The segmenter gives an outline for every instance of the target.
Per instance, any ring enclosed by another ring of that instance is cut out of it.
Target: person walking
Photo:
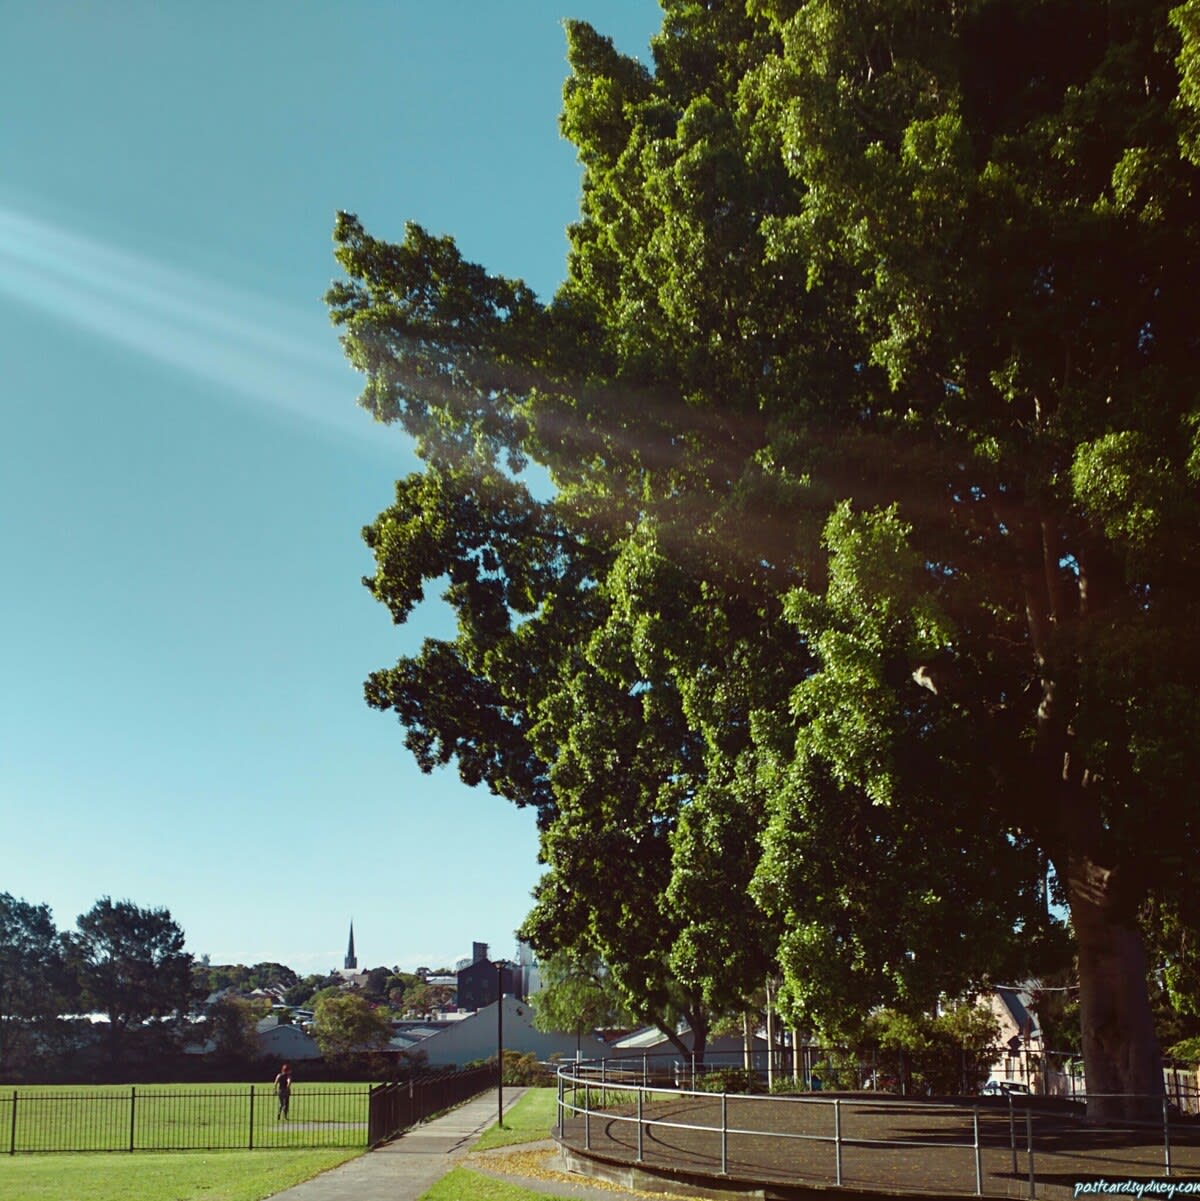
[[[287,1120],[290,1100],[291,1082],[291,1070],[289,1064],[284,1063],[275,1079],[274,1084],[278,1102],[277,1120]]]

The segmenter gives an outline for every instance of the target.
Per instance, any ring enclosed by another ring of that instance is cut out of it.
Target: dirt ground
[[[1166,1172],[1162,1127],[1122,1128],[1089,1124],[1073,1109],[1031,1108],[1028,1115],[1019,1101],[1011,1109],[1005,1099],[981,1099],[978,1107],[858,1094],[820,1097],[728,1097],[723,1120],[721,1098],[686,1097],[644,1106],[640,1150],[641,1166],[721,1182],[783,1186],[831,1186],[839,1180],[835,1133],[841,1130],[841,1185],[852,1190],[909,1191],[948,1196],[975,1195],[977,1166],[982,1193],[992,1196],[1029,1197],[1032,1170],[1036,1198],[1073,1198],[1078,1182],[1163,1178]],[[640,1158],[636,1110],[628,1104],[587,1120],[578,1116],[568,1118],[560,1135],[569,1147],[618,1164],[633,1164]],[[1200,1181],[1200,1125],[1190,1121],[1170,1126],[1171,1179]],[[726,1150],[722,1175],[722,1125]],[[977,1112],[979,1151],[974,1148]]]

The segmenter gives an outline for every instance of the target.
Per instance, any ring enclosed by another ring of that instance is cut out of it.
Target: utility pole
[[[498,1126],[503,1128],[503,1009],[503,969],[502,962],[497,962],[497,1051],[498,1073]]]

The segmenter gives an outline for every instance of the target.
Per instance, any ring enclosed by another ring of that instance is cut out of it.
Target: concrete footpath
[[[481,1132],[497,1120],[498,1114],[498,1093],[494,1089],[441,1116],[413,1128],[381,1147],[276,1195],[276,1201],[340,1201],[350,1197],[355,1201],[414,1201],[463,1157]],[[505,1112],[523,1094],[524,1088],[504,1088]]]

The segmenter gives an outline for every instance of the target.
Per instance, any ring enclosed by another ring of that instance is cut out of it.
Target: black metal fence
[[[0,1092],[0,1149],[11,1155],[28,1152],[186,1150],[340,1147],[373,1147],[436,1113],[450,1108],[499,1083],[494,1065],[461,1072],[437,1074],[373,1087],[294,1085],[285,1109],[270,1085],[218,1086],[41,1087]]]
[[[369,1121],[367,1142],[372,1148],[433,1115],[463,1102],[499,1084],[499,1073],[496,1064],[445,1075],[383,1084],[371,1089],[369,1101]]]

